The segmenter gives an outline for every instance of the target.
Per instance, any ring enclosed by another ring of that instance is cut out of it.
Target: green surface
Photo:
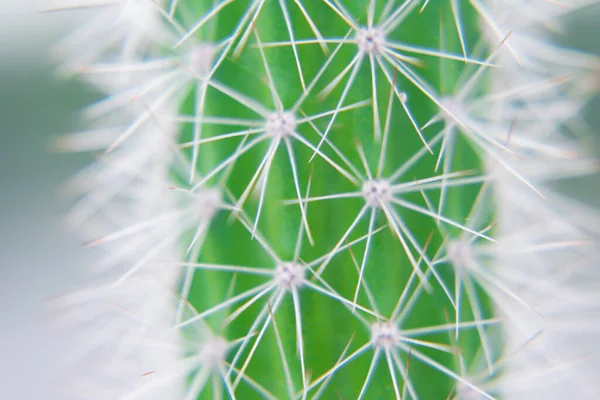
[[[308,289],[300,290],[307,371],[314,379],[333,366],[352,336],[351,351],[370,341],[370,332],[342,305]],[[283,260],[292,260],[300,220],[298,205],[283,206],[281,200],[297,198],[285,146],[281,145],[272,168],[258,229]],[[383,315],[390,315],[413,269],[398,240],[388,228],[373,237],[365,278]],[[273,262],[239,222],[228,223],[228,212],[220,212],[213,221],[199,261],[214,263],[274,268]],[[301,259],[308,262],[329,252],[351,224],[364,202],[361,198],[331,200],[311,203],[308,208],[308,221],[316,243],[312,247],[304,237]],[[435,49],[440,49],[442,30],[445,50],[462,54],[448,1],[431,1],[423,13],[415,11],[389,35],[389,39]],[[373,139],[372,108],[368,107],[339,114],[328,138],[363,172],[356,148],[357,141],[363,145],[372,170],[376,171],[380,142]],[[239,60],[228,58],[216,73],[215,79],[255,99],[269,108],[273,107],[259,53],[253,35]],[[318,156],[309,164],[312,151],[294,141],[294,149],[303,193],[312,170],[311,197],[353,191],[357,189]],[[279,398],[287,398],[285,379],[272,326],[267,331],[246,373]],[[423,146],[399,102],[395,100],[384,175],[389,174]],[[291,47],[265,49],[277,90],[285,107],[291,106],[302,92]],[[433,291],[420,297],[403,328],[435,326],[453,321],[454,310],[436,281],[432,279]],[[217,271],[197,271],[189,300],[198,311],[226,300],[234,274]],[[351,61],[357,50],[356,45],[346,44],[340,51],[302,107],[303,112],[310,115],[335,108],[346,79],[325,100],[318,98],[317,93]],[[369,350],[336,373],[323,398],[355,399],[363,384],[373,352]],[[410,377],[420,399],[446,399],[457,383],[419,361],[412,359],[409,364]],[[299,359],[295,344],[295,326],[293,304],[289,293],[275,315],[297,391],[302,388]],[[416,72],[442,94],[451,94],[453,84],[465,66],[461,61],[440,61],[437,57],[419,56],[425,62]],[[345,251],[333,259],[322,277],[342,296],[352,300],[357,282],[357,275],[350,252]],[[262,42],[287,41],[289,38],[278,1],[266,1],[256,23]],[[225,9],[196,35],[201,40],[219,40],[229,35],[247,7],[249,1],[236,1]],[[268,147],[263,145],[240,157],[225,185],[237,198],[242,194]],[[347,31],[347,25],[325,4],[319,1],[305,1],[304,6],[324,37],[342,37]],[[433,218],[402,210],[401,217],[422,246],[433,231],[427,252],[432,258],[443,240]],[[212,316],[207,321],[216,332],[231,340],[244,336],[265,302],[265,296],[224,330],[220,323],[230,310]],[[256,119],[256,115],[229,97],[209,88],[205,115]],[[438,111],[436,106],[408,81],[397,73],[397,86],[408,95],[408,106],[421,126]],[[444,215],[463,224],[479,188],[473,185],[449,190]],[[199,174],[205,173],[237,148],[240,139],[232,139],[200,147]],[[380,359],[365,398],[372,399],[394,398],[394,392],[385,358]],[[298,47],[305,79],[309,82],[327,58],[317,44]],[[470,146],[459,137],[454,155],[453,170],[480,169],[480,161]],[[366,61],[344,104],[371,98],[371,75]],[[433,177],[439,145],[434,148],[435,155],[427,155],[404,177],[402,181]],[[313,34],[295,4],[287,1],[296,38],[312,38]],[[480,343],[475,329],[461,333],[460,352],[469,363]],[[462,19],[468,44],[472,46],[478,37],[473,10],[463,1]],[[383,127],[390,87],[378,68],[378,96],[381,122]],[[181,17],[186,21],[190,15],[203,15],[205,1],[181,0]],[[457,356],[424,348],[423,352],[458,372]],[[232,293],[240,293],[265,280],[237,274]],[[367,0],[345,2],[349,11],[360,21],[366,21]],[[233,127],[205,125],[203,138],[233,131]],[[316,145],[320,139],[308,124],[299,125],[298,132]],[[427,336],[427,340],[450,345],[454,343],[452,332]],[[237,392],[237,399],[257,399],[257,393],[242,383]],[[349,238],[354,239],[367,233],[368,213]],[[257,198],[251,198],[243,208],[253,221],[256,214]],[[450,266],[439,266],[440,273],[452,288],[454,281]],[[352,252],[360,264],[365,242],[353,246]],[[181,143],[192,139],[192,127],[188,124],[181,133]],[[421,194],[416,192],[405,198],[426,208]],[[194,100],[191,94],[181,113],[193,114]],[[426,139],[432,138],[443,126],[438,124],[424,131]],[[491,315],[491,308],[483,293],[479,293],[486,315]],[[463,320],[473,320],[463,296]],[[430,201],[437,206],[438,191],[427,191]],[[386,224],[385,214],[378,212],[376,227]],[[359,304],[368,306],[365,290],[360,291]],[[316,123],[323,132],[329,120],[324,118]],[[325,143],[322,150],[341,164]],[[200,398],[212,398],[211,389],[204,389]],[[402,361],[406,363],[406,354],[401,354]]]

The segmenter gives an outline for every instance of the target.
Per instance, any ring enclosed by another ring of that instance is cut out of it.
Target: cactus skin
[[[298,292],[301,314],[306,368],[317,378],[334,365],[353,334],[355,343],[368,343],[370,333],[347,309],[306,288],[300,288]],[[280,145],[269,179],[259,226],[268,244],[282,260],[292,260],[301,214],[291,206],[282,207],[281,199],[297,199],[290,164],[284,146]],[[412,267],[398,239],[388,228],[372,239],[364,275],[383,315],[389,315],[409,277]],[[331,251],[355,218],[364,203],[362,199],[340,199],[309,204],[308,220],[315,244],[311,247],[304,236],[301,257],[306,263]],[[248,230],[242,226],[222,228],[225,224],[222,219],[212,225],[219,233],[209,233],[200,256],[201,262],[273,268],[273,262],[250,240]],[[329,137],[355,166],[362,169],[355,145],[357,141],[363,146],[373,169],[378,161],[381,140],[374,140],[371,106],[339,114]],[[274,103],[264,82],[265,72],[257,50],[247,47],[237,61],[220,66],[214,79],[249,96],[272,109]],[[312,169],[311,193],[315,196],[357,191],[335,169],[318,159],[308,164],[312,151],[293,139],[294,153],[302,192]],[[278,398],[286,398],[285,377],[273,332],[269,332],[261,341],[247,370],[248,375],[258,380]],[[387,151],[386,176],[422,148],[423,144],[395,98]],[[290,107],[302,93],[291,48],[264,49],[275,85],[284,107]],[[190,303],[198,310],[203,310],[226,298],[231,274],[200,270],[196,272],[190,293]],[[453,312],[448,308],[444,293],[438,288],[434,294],[420,297],[405,328],[444,325]],[[295,342],[294,307],[288,293],[285,303],[273,311],[294,378],[294,388],[303,388]],[[433,5],[417,18],[406,18],[401,30],[413,33],[388,37],[421,44],[434,49],[439,48],[438,31],[419,30],[419,24],[436,26],[441,15],[447,19],[452,16]],[[352,300],[357,282],[356,270],[349,254],[341,254],[328,265],[323,279],[343,296]],[[430,372],[415,362],[411,367],[414,390],[424,398],[442,398],[448,396],[454,384],[452,379]],[[364,382],[357,378],[370,368],[371,358],[366,354],[342,369],[329,384],[345,399],[357,396]],[[256,23],[261,42],[289,41],[285,25],[275,22],[281,6],[276,2],[266,2]],[[238,197],[242,194],[266,151],[265,147],[238,162],[226,182],[227,188]],[[326,4],[306,4],[323,37],[341,37],[348,29]],[[411,100],[406,103],[417,121],[424,121],[435,113],[435,105],[399,76],[398,84]],[[208,93],[204,115],[256,118],[237,103],[223,98],[212,97]],[[317,45],[298,46],[303,72],[308,83],[328,58]],[[437,230],[433,218],[409,212],[401,218],[422,247],[430,233]],[[394,388],[385,368],[379,367],[365,394],[368,398],[389,398],[394,396]],[[264,304],[244,314],[239,323],[220,331],[218,316],[213,323],[213,329],[231,339],[245,336]],[[366,61],[345,104],[352,104],[371,97],[371,74]],[[321,102],[313,92],[302,105],[302,111],[308,115],[335,109],[342,90],[338,90]],[[336,55],[321,81],[327,83],[349,64],[356,53],[356,45],[345,45],[343,54]],[[454,205],[452,218],[463,218],[478,189],[465,187],[451,193],[466,206]],[[236,142],[228,147],[199,149],[203,176],[216,164],[202,161],[202,155],[211,152],[209,159],[222,160],[235,149]],[[378,67],[377,90],[381,122],[385,120],[390,87]],[[424,161],[411,169],[408,180],[433,177],[436,156],[424,157]],[[217,35],[222,36],[233,30],[233,23],[240,17],[224,11],[215,21]],[[430,56],[423,77],[439,86],[440,62]],[[309,27],[296,12],[293,31],[297,37],[312,37]],[[296,130],[316,146],[319,139],[312,128],[305,123]],[[260,282],[242,274],[237,279],[238,291],[246,290]],[[358,20],[366,21],[367,1],[352,7],[352,12]],[[474,153],[461,159],[464,169],[478,168],[479,162]],[[367,233],[368,213],[349,240]],[[430,354],[450,368],[458,359],[430,352]],[[203,127],[202,134],[211,137],[228,132],[217,128]],[[449,345],[448,334],[444,333],[426,339]],[[477,337],[463,334],[466,348],[477,346]],[[360,264],[365,246],[357,245],[353,253]],[[387,222],[381,210],[374,221],[377,227]],[[239,398],[253,398],[253,393],[240,387]],[[429,242],[432,249],[441,246],[441,237],[436,236]],[[194,98],[183,111],[190,116],[194,114]],[[257,200],[248,204],[248,213],[255,213]],[[410,199],[426,208],[418,193]],[[190,141],[193,135],[184,132],[184,142]],[[442,62],[441,68],[456,69],[462,65],[445,66]],[[335,395],[333,391],[325,391],[325,399]],[[458,151],[470,151],[460,142]],[[369,304],[363,292],[360,304]],[[326,118],[320,125],[321,133],[327,125]],[[428,383],[435,376],[436,385]],[[229,243],[236,243],[234,252]]]
[[[561,172],[578,176],[596,168],[559,129],[559,124],[572,118],[591,93],[564,79],[565,71],[589,72],[597,62],[574,52],[572,65],[556,63],[552,52],[520,54],[522,40],[513,40],[490,15],[502,7],[519,9],[516,2],[442,1],[219,1],[182,0],[165,4],[126,0],[119,7],[113,33],[98,42],[117,41],[64,63],[64,73],[81,73],[110,97],[87,110],[93,116],[119,122],[117,128],[98,134],[97,148],[78,136],[66,137],[61,145],[72,150],[106,149],[104,167],[91,172],[99,184],[88,191],[71,222],[97,223],[91,244],[108,248],[101,284],[67,300],[81,320],[95,301],[117,303],[126,315],[107,313],[116,330],[102,328],[98,333],[107,358],[82,389],[82,398],[261,398],[469,399],[497,398],[510,391],[489,382],[504,380],[507,353],[506,330],[541,313],[521,295],[522,282],[498,273],[505,253],[531,254],[537,246],[580,250],[581,240],[570,241],[542,230],[522,241],[506,236],[510,229],[496,230],[507,202],[502,189],[514,184],[531,205],[546,193],[544,172],[576,151],[578,159]],[[536,108],[566,100],[574,115],[541,117]],[[348,66],[346,76],[329,92],[326,87]],[[351,31],[337,48],[351,27],[369,25],[374,15],[374,29]],[[68,54],[77,41],[67,39],[58,48]],[[290,29],[298,42],[320,37],[326,40],[291,45]],[[534,133],[550,126],[557,130],[547,138]],[[515,80],[505,87],[498,87],[505,73]],[[399,23],[380,23],[382,13]],[[392,64],[391,49],[401,54]],[[537,338],[535,331],[519,341]],[[231,164],[219,164],[234,155]],[[260,136],[264,142],[250,146]]]

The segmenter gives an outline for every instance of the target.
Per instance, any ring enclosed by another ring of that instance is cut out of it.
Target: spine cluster
[[[592,375],[599,365],[586,339],[598,332],[598,276],[594,251],[599,215],[561,189],[567,179],[597,173],[598,162],[589,152],[593,131],[581,116],[584,105],[598,92],[599,59],[554,43],[567,13],[593,5],[593,0],[360,0],[62,0],[52,8],[90,7],[93,16],[54,47],[60,74],[85,80],[104,96],[83,110],[88,130],[66,135],[56,143],[61,150],[97,153],[97,160],[66,184],[77,200],[67,218],[100,253],[90,286],[57,299],[73,348],[64,358],[62,385],[71,397],[86,399],[350,399],[525,399],[594,398],[599,386]]]

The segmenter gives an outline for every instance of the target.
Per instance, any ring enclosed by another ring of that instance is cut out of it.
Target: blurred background
[[[60,337],[51,329],[48,299],[72,287],[85,278],[82,273],[91,255],[82,248],[76,237],[61,224],[61,216],[69,203],[59,195],[59,185],[89,161],[87,156],[55,153],[51,152],[51,140],[59,134],[78,129],[78,108],[95,98],[82,83],[59,81],[54,76],[47,50],[84,12],[49,13],[36,13],[36,3],[26,0],[0,0],[0,356],[0,400],[60,400],[48,379],[54,362],[60,355],[61,347],[68,345],[68,338]]]
[[[84,128],[78,117],[78,109],[96,98],[82,83],[57,79],[53,73],[52,62],[48,54],[49,47],[89,11],[73,11],[54,13],[39,13],[39,4],[31,0],[0,0],[0,400],[61,400],[48,378],[55,361],[69,344],[67,337],[59,337],[51,328],[48,301],[84,281],[86,265],[93,255],[82,247],[76,236],[61,224],[61,217],[68,206],[68,201],[60,196],[59,185],[91,160],[88,156],[55,153],[51,151],[52,140],[60,134]],[[568,37],[565,41],[582,49],[600,54],[600,6],[570,17],[567,26]],[[600,178],[590,177],[572,184],[569,188],[590,203],[600,206]],[[588,119],[592,127],[600,127],[600,98],[589,106]]]

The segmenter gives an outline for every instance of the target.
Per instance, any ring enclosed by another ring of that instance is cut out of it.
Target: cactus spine
[[[592,173],[597,165],[583,150],[586,139],[578,113],[595,90],[590,83],[598,63],[593,57],[553,45],[541,30],[555,28],[568,7],[551,1],[412,0],[396,1],[179,0],[163,1],[124,0],[99,7],[94,19],[56,46],[63,74],[82,76],[108,96],[84,110],[96,130],[62,137],[61,147],[74,151],[103,151],[99,161],[73,180],[82,195],[69,217],[72,224],[89,227],[90,244],[107,250],[94,286],[63,298],[83,334],[71,361],[88,360],[76,392],[83,398],[166,399],[241,398],[488,399],[533,396],[536,373],[548,378],[557,362],[550,348],[536,349],[547,362],[527,361],[515,367],[512,363],[536,344],[539,332],[527,326],[531,320],[547,323],[546,299],[590,299],[567,286],[569,255],[584,255],[590,240],[581,227],[553,210],[551,180]],[[516,372],[532,379],[521,388],[510,379]]]

